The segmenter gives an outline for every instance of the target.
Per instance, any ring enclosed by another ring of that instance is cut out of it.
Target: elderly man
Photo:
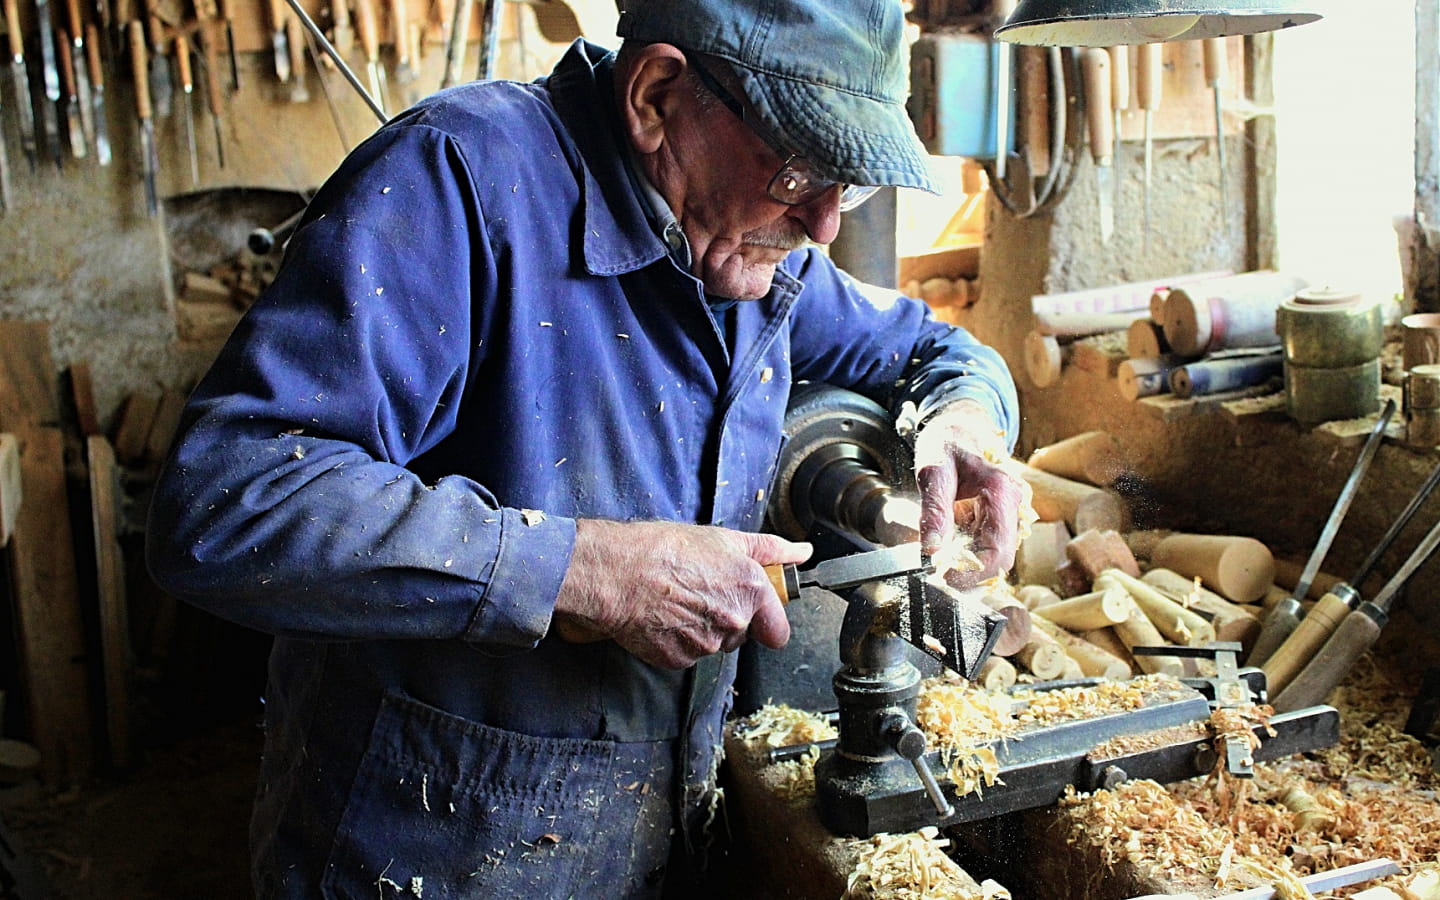
[[[1001,359],[965,332],[934,321],[921,302],[857,284],[811,245],[833,240],[842,211],[880,185],[933,187],[906,113],[901,7],[896,0],[627,0],[618,55],[578,40],[549,76],[533,84],[482,82],[443,91],[410,109],[357,148],[313,198],[274,284],[248,314],[193,397],[152,506],[147,559],[168,590],[223,617],[275,635],[266,702],[266,746],[252,827],[255,885],[258,896],[588,897],[657,895],[708,819],[736,648],[748,639],[783,646],[790,628],[762,566],[805,561],[811,548],[760,532],[791,385],[809,379],[859,391],[907,415],[916,429],[924,540],[932,551],[953,532],[955,500],[975,498],[967,528],[989,577],[1012,564],[1021,488],[997,468],[1017,430],[1015,391]]]

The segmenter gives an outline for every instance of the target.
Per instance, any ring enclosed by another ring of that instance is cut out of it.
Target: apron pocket
[[[353,898],[563,897],[605,873],[608,849],[596,826],[599,812],[617,788],[612,769],[616,745],[610,742],[534,737],[473,722],[397,694],[385,696],[341,820],[322,883],[323,896]]]

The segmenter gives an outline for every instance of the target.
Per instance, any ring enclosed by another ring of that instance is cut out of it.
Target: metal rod
[[[346,79],[369,107],[382,125],[388,123],[388,117],[381,106],[359,80],[340,54],[333,46],[297,0],[285,0],[296,13],[300,20],[322,49],[336,65]]]
[[[1437,465],[1384,535],[1380,539],[1348,583],[1357,590],[1361,589],[1362,583],[1371,573],[1381,557],[1408,523],[1418,509],[1440,481],[1440,465]]]

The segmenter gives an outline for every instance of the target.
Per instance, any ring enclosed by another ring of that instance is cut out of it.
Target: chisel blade
[[[823,561],[808,569],[797,571],[799,587],[814,586],[830,590],[839,590],[878,580],[914,574],[928,574],[934,567],[923,559],[917,542],[858,553]]]
[[[37,154],[36,124],[30,101],[30,85],[23,57],[13,57],[10,66],[11,81],[18,113],[22,149],[33,171],[36,166]]]

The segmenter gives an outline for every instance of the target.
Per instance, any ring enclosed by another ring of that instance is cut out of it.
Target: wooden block
[[[1128,504],[1122,496],[1110,489],[1101,488],[1053,475],[1030,466],[1018,466],[1018,472],[1032,488],[1032,505],[1040,521],[1064,521],[1075,534],[1092,528],[1104,530],[1125,531],[1128,527],[1130,516]]]
[[[15,529],[23,497],[19,438],[13,433],[2,433],[0,437],[0,547],[8,545]]]
[[[74,363],[66,370],[71,400],[75,411],[77,426],[82,436],[86,437],[101,433],[90,368],[88,363]]]
[[[1165,538],[1156,547],[1151,560],[1155,566],[1170,569],[1187,576],[1199,576],[1212,590],[1237,603],[1253,602],[1261,598],[1276,579],[1276,563],[1268,547],[1256,539],[1242,536],[1177,534]]]
[[[979,597],[982,603],[1005,618],[1007,623],[993,647],[993,653],[1005,657],[1010,657],[1020,650],[1030,639],[1031,625],[1031,613],[1006,588],[1002,587],[997,589],[984,591]]]
[[[1043,585],[1053,588],[1060,586],[1056,570],[1065,560],[1064,548],[1071,537],[1071,532],[1063,520],[1053,521],[1038,521],[1031,524],[1030,533],[1021,542],[1017,552],[1014,570],[1018,583],[1030,585]]]
[[[25,498],[10,546],[18,647],[30,718],[30,736],[42,755],[42,778],[56,787],[73,785],[92,773],[94,758],[90,688],[83,617],[81,607],[67,493],[63,435],[58,427],[34,427],[18,433]]]
[[[1037,616],[1035,623],[1038,629],[1051,636],[1077,665],[1084,676],[1104,678],[1111,680],[1123,680],[1132,676],[1133,670],[1127,656],[1123,658],[1114,654],[1068,630]]]
[[[131,757],[131,690],[132,664],[124,555],[119,539],[122,519],[120,473],[112,447],[104,436],[96,435],[87,439],[92,536],[94,546],[98,612],[103,673],[105,719],[111,764],[118,769],[128,768]]]
[[[1040,628],[1032,628],[1030,638],[1012,658],[1026,669],[1039,680],[1053,680],[1061,677],[1065,671],[1068,657],[1058,641]]]
[[[158,464],[163,462],[167,456],[178,426],[187,399],[186,395],[177,391],[164,391],[160,397],[146,442],[144,461],[150,464]]]
[[[233,306],[232,291],[229,285],[220,279],[196,272],[185,272],[182,278],[181,298],[187,302],[200,303],[215,303]]]
[[[1119,332],[1076,340],[1072,345],[1071,363],[1075,368],[1108,379],[1115,378],[1126,359],[1124,344],[1124,332]]]
[[[129,395],[121,411],[114,438],[115,454],[122,464],[132,466],[144,465],[149,438],[159,407],[159,397],[146,392],[137,392]]]
[[[177,335],[183,341],[203,343],[222,343],[230,335],[243,313],[232,304],[221,304],[210,302],[194,302],[179,298],[176,303],[176,315]]]
[[[1066,557],[1076,564],[1092,580],[1106,569],[1115,568],[1135,577],[1140,576],[1140,568],[1134,556],[1118,532],[1111,530],[1089,529],[1079,534],[1066,545]]]
[[[1091,577],[1073,562],[1068,559],[1056,568],[1056,575],[1059,585],[1057,593],[1063,598],[1070,598],[1082,595],[1092,590]]]
[[[1111,487],[1128,469],[1124,451],[1118,439],[1106,431],[1095,430],[1074,435],[1033,451],[1027,461],[1030,466],[1055,475],[1100,487]]]
[[[47,323],[6,320],[0,320],[0,370],[0,430],[17,432],[24,427],[38,425],[52,426],[60,423],[59,385],[50,350],[49,327]]]
[[[977,675],[976,683],[987,691],[995,692],[1005,690],[1016,684],[1017,672],[1014,665],[1006,658],[992,654],[981,667]]]

